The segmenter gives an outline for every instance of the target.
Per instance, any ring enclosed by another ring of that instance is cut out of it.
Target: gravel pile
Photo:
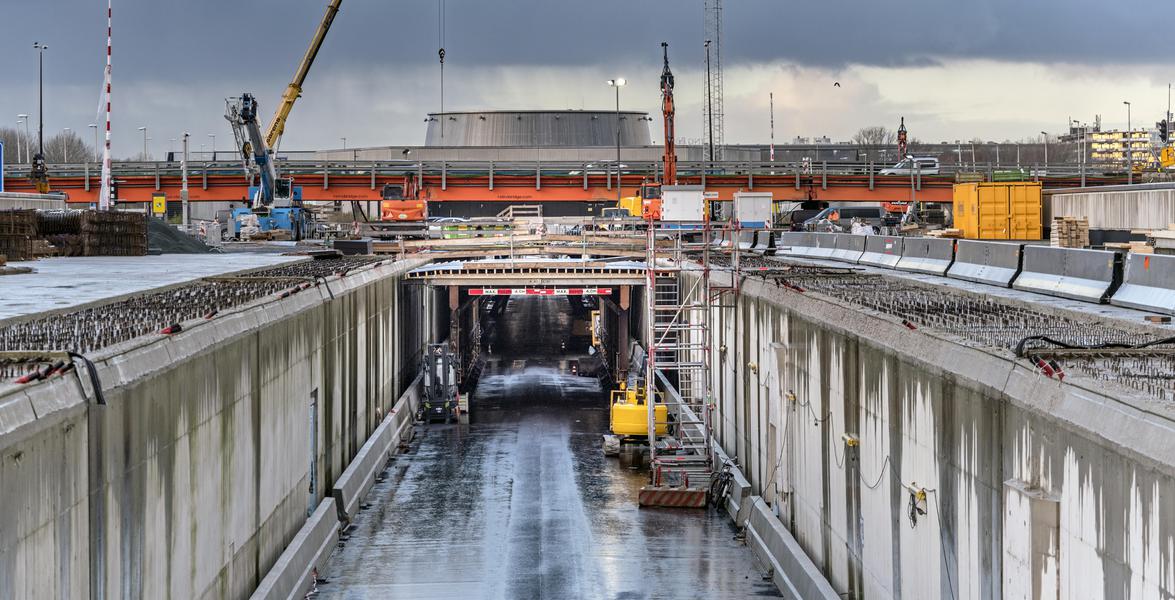
[[[174,227],[157,218],[148,218],[148,246],[151,251],[159,251],[165,254],[192,254],[213,252],[212,248],[201,241],[180,231]]]

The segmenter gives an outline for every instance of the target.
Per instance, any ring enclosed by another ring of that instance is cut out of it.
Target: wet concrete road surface
[[[567,374],[566,361],[574,356],[557,357],[562,340],[556,331],[565,324],[556,299],[536,299],[510,305],[492,358],[472,400],[472,424],[419,426],[410,452],[396,458],[366,500],[371,505],[359,514],[342,547],[335,552],[318,588],[318,598],[602,598],[743,598],[779,595],[745,546],[735,540],[736,528],[718,512],[637,508],[636,496],[647,475],[620,467],[616,459],[602,456],[601,436],[607,429],[606,401],[594,379]]]

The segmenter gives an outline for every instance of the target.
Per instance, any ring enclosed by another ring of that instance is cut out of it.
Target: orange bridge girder
[[[406,175],[422,179],[422,197],[429,202],[464,201],[516,203],[575,202],[607,202],[616,200],[615,175],[601,171],[584,173],[566,169],[552,173],[536,167],[531,171],[463,167],[450,163],[441,168],[402,167],[384,172],[366,163],[352,165],[342,164],[300,172],[294,168],[286,171],[303,190],[304,201],[379,201],[385,184],[402,184]],[[731,200],[737,191],[771,192],[776,201],[867,202],[951,202],[954,175],[931,175],[913,178],[908,175],[888,176],[865,173],[800,172],[783,168],[730,175],[680,174],[679,184],[702,184],[720,200]],[[120,170],[117,163],[114,177],[119,200],[126,202],[150,202],[152,194],[165,193],[169,200],[180,199],[181,179],[178,164]],[[234,168],[222,165],[193,170],[189,175],[189,200],[193,202],[216,201],[247,201],[249,185],[238,164]],[[72,172],[50,177],[50,189],[67,193],[69,203],[96,203],[100,180],[95,168],[85,174],[75,165]],[[5,191],[31,193],[35,191],[28,179],[9,167],[5,180]],[[656,171],[650,168],[647,173],[625,173],[621,179],[621,195],[636,195],[638,186]],[[1045,179],[1046,188],[1081,186],[1082,178],[1070,176]],[[1087,181],[1090,185],[1123,183],[1122,178],[1106,177]]]

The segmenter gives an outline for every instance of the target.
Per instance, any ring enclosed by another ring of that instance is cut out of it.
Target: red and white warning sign
[[[471,296],[606,296],[612,293],[611,288],[528,288],[472,288],[467,291]]]

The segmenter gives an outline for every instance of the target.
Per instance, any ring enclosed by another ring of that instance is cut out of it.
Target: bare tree
[[[852,141],[859,146],[863,147],[865,159],[871,161],[876,160],[881,153],[881,147],[894,144],[896,141],[896,133],[883,126],[870,126],[862,128],[853,136]]]
[[[45,158],[48,163],[72,163],[93,162],[97,160],[97,155],[94,149],[89,145],[74,131],[59,133],[45,140]]]
[[[11,165],[20,162],[27,163],[28,159],[24,155],[24,150],[26,142],[26,136],[21,132],[14,128],[0,128],[0,139],[4,144],[4,163]]]

